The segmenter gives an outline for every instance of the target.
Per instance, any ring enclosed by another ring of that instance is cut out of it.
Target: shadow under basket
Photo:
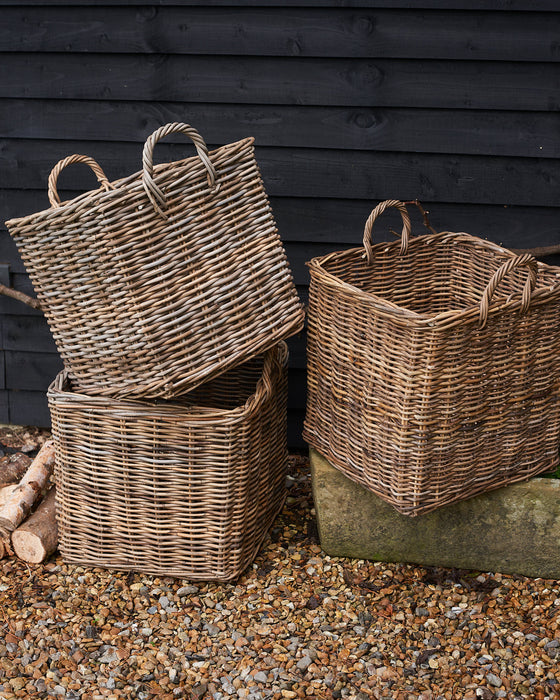
[[[227,580],[237,577],[253,561],[267,532],[284,502],[287,459],[286,419],[287,399],[287,346],[282,342],[265,354],[217,378],[173,402],[161,401],[118,400],[75,393],[65,372],[59,374],[47,391],[56,451],[57,515],[61,553],[65,562],[107,568],[128,569],[195,580]]]

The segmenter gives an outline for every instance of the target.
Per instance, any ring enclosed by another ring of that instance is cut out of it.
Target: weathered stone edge
[[[460,568],[507,573],[515,573],[533,577],[560,579],[560,480],[539,478],[513,484],[461,502],[442,507],[430,513],[412,518],[399,513],[379,498],[335,469],[321,454],[311,447],[310,457],[314,498],[321,544],[325,552],[331,556]]]

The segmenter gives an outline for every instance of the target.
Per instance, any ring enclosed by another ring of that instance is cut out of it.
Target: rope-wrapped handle
[[[525,313],[529,307],[533,290],[536,286],[538,270],[538,264],[534,257],[529,254],[524,254],[510,259],[506,262],[495,272],[484,291],[480,303],[479,322],[480,328],[484,328],[487,322],[490,303],[496,289],[506,276],[514,269],[521,267],[528,267],[528,275],[524,287],[521,300],[521,314]]]
[[[61,206],[60,198],[57,191],[57,180],[62,170],[69,165],[76,163],[82,163],[88,165],[92,170],[101,186],[106,190],[114,189],[100,166],[93,158],[84,155],[74,154],[59,161],[53,168],[48,179],[48,196],[51,206],[55,208]]]
[[[174,122],[163,126],[156,130],[145,142],[143,153],[143,184],[147,194],[154,208],[163,218],[167,218],[164,210],[166,206],[166,199],[164,193],[155,182],[153,178],[153,153],[156,143],[166,136],[172,133],[181,133],[189,137],[195,145],[198,155],[207,171],[207,180],[211,191],[216,191],[216,171],[209,157],[207,145],[202,137],[194,128],[187,124]]]
[[[364,229],[363,244],[368,265],[373,262],[372,239],[372,228],[375,221],[387,208],[397,208],[401,214],[403,225],[401,236],[401,243],[400,254],[403,255],[408,251],[408,244],[411,232],[411,224],[409,215],[406,206],[403,202],[396,200],[386,200],[375,207],[368,218]]]

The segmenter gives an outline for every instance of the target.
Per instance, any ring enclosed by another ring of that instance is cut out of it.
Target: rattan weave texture
[[[50,209],[6,223],[17,244],[69,375],[81,392],[101,395],[152,398],[177,396],[260,353],[303,328],[303,312],[254,155],[252,137],[209,152],[201,136],[190,125],[175,123],[159,128],[144,144],[143,170],[111,184],[93,158],[73,155],[56,165],[49,179]],[[58,174],[71,163],[84,163],[93,169],[102,187],[61,204],[56,189]],[[198,155],[180,161],[153,166],[155,143],[170,133],[182,133],[193,139]]]
[[[556,467],[559,462],[560,416],[560,269],[536,262],[530,255],[517,256],[499,246],[464,233],[443,232],[409,239],[410,223],[405,204],[391,199],[375,208],[366,225],[364,247],[333,253],[310,261],[311,277],[308,344],[308,401],[304,435],[307,441],[344,473],[408,515],[416,515]],[[404,220],[401,241],[371,245],[373,221],[388,207],[398,207]]]
[[[74,393],[64,372],[58,375],[48,392],[56,450],[57,514],[61,554],[66,562],[90,566],[138,570],[142,572],[201,580],[228,580],[237,576],[250,564],[284,500],[286,463],[287,346],[284,341],[261,356],[229,371],[175,402],[125,400]]]

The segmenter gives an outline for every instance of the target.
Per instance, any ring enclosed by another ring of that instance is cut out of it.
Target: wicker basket
[[[376,206],[367,222],[363,248],[332,253],[309,262],[311,276],[308,353],[308,404],[304,435],[307,441],[350,478],[357,481],[405,514],[414,515],[555,468],[559,462],[560,411],[560,268],[547,266],[526,255],[518,257],[499,246],[464,233],[446,232],[409,239],[410,223],[405,204],[392,200]],[[404,224],[401,241],[371,245],[371,225],[388,206],[400,209]]]
[[[226,580],[236,577],[250,564],[285,498],[286,440],[286,382],[287,348],[283,342],[264,355],[230,371],[182,398],[181,403],[117,400],[74,393],[64,372],[58,375],[48,392],[56,451],[57,514],[61,554],[67,563],[122,569],[203,580]]]
[[[71,156],[56,165],[49,179],[50,210],[6,222],[28,271],[69,375],[82,392],[108,396],[171,397],[181,394],[260,353],[303,328],[303,312],[255,159],[252,137],[209,152],[201,136],[189,125],[173,123],[158,129],[144,144],[143,171],[111,183],[94,160],[85,156]],[[56,188],[58,175],[68,164],[82,162],[92,167],[102,187],[61,205]],[[153,166],[154,145],[170,133],[182,133],[193,139],[198,155],[185,160]]]

